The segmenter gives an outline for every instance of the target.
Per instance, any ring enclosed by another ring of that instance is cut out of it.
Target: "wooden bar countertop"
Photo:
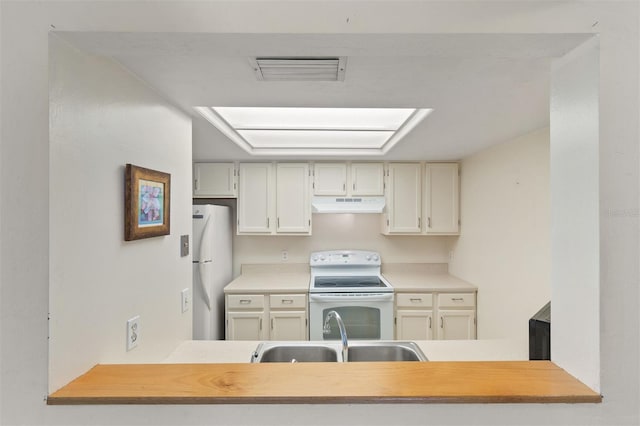
[[[98,365],[48,397],[47,403],[51,405],[72,404],[219,404],[242,403],[250,404],[271,403],[531,403],[601,403],[601,396],[551,362],[547,361],[495,361],[431,362],[298,363],[174,364],[136,364]]]

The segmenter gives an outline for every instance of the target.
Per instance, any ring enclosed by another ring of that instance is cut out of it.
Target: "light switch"
[[[189,235],[182,235],[180,238],[180,251],[181,257],[188,256],[189,254]]]

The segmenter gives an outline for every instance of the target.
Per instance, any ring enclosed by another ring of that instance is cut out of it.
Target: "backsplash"
[[[282,251],[287,251],[287,263],[309,263],[309,253],[315,251],[337,249],[355,249],[376,251],[380,253],[383,263],[448,263],[450,249],[457,236],[385,236],[380,233],[380,214],[315,214],[312,219],[313,234],[309,236],[234,236],[234,277],[240,273],[240,265],[262,263],[285,263],[282,259]]]

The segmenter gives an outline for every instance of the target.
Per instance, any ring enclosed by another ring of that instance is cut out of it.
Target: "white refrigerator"
[[[193,230],[192,247],[193,269],[193,340],[224,340],[224,296],[223,289],[232,279],[232,220],[230,207],[211,205],[193,205]]]

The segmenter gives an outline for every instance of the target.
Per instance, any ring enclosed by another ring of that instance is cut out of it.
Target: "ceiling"
[[[256,159],[237,146],[192,109],[196,106],[360,107],[433,108],[433,112],[399,143],[381,158],[391,160],[421,159],[430,160],[452,160],[459,159],[490,146],[548,125],[550,64],[553,59],[562,56],[592,36],[588,34],[538,34],[504,35],[435,34],[411,35],[356,34],[342,35],[144,33],[56,32],[61,37],[83,51],[113,58],[194,117],[193,158],[200,161]],[[285,82],[257,80],[248,58],[256,56],[348,56],[344,82]]]

